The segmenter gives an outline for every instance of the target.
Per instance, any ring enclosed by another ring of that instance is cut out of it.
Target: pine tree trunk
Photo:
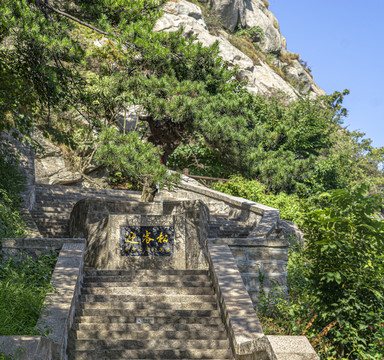
[[[150,184],[150,183],[149,179],[145,179],[145,183],[143,186],[143,188],[141,198],[141,202],[153,202],[154,200],[154,198],[158,190],[155,186],[156,185]]]

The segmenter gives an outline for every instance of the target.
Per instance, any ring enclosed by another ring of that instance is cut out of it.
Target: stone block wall
[[[229,220],[235,219],[245,225],[254,227],[248,238],[216,238],[207,240],[210,244],[223,245],[228,245],[232,253],[246,288],[255,306],[259,301],[261,288],[267,296],[271,290],[278,292],[285,298],[287,291],[287,268],[289,243],[284,231],[280,231],[279,226],[280,221],[278,210],[237,197],[232,196],[212,190],[203,186],[194,180],[183,176],[183,180],[178,189],[160,192],[160,199],[198,199],[204,202],[209,209],[211,214],[226,216]]]
[[[76,204],[71,214],[70,223],[70,234],[74,237],[85,237],[89,241],[85,255],[85,262],[86,266],[98,269],[207,269],[207,249],[208,219],[209,213],[207,208],[200,200],[190,201],[171,201],[148,203],[113,201],[108,201],[96,199],[83,199]],[[148,227],[173,227],[174,233],[173,253],[171,257],[147,255],[139,256],[134,255],[130,256],[121,253],[121,239],[120,228],[125,227],[132,227],[139,228]]]

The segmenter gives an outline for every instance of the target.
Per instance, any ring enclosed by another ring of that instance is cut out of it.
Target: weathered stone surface
[[[247,28],[251,28],[257,26],[261,28],[265,35],[264,41],[262,41],[260,45],[263,51],[276,53],[285,52],[286,44],[284,37],[280,34],[278,22],[276,18],[267,8],[262,0],[211,0],[210,2],[214,11],[221,19],[223,24],[228,30],[233,31],[238,27]]]
[[[109,173],[107,169],[104,167],[99,166],[95,166],[93,167],[89,167],[91,168],[85,170],[85,174],[82,175],[82,181],[81,186],[84,188],[89,188],[106,189],[110,188],[109,182],[108,181],[109,177]]]
[[[142,269],[146,268],[161,269],[207,269],[207,246],[206,242],[208,231],[208,225],[209,213],[207,207],[200,201],[173,201],[146,203],[85,199],[79,201],[75,206],[71,214],[70,225],[71,236],[76,237],[80,235],[88,239],[88,245],[85,256],[85,265],[99,269]],[[173,226],[175,230],[174,257],[166,257],[152,256],[148,257],[134,257],[120,256],[120,228],[123,226]]]
[[[282,230],[285,236],[288,240],[291,247],[298,246],[296,245],[303,246],[304,244],[304,233],[300,230],[296,224],[290,221],[280,219],[278,223],[278,228]]]
[[[77,182],[81,180],[81,174],[71,172],[66,166],[64,158],[61,149],[56,146],[43,136],[41,132],[36,130],[33,136],[34,140],[38,142],[42,147],[42,150],[37,151],[35,155],[35,165],[36,183],[49,184],[67,184]]]
[[[318,360],[319,358],[311,345],[308,340],[305,336],[282,336],[268,335],[267,338],[270,345],[271,352],[274,356],[273,359],[278,360]]]
[[[235,357],[240,359],[243,356],[248,359],[254,359],[254,355],[259,352],[264,353],[265,349],[262,343],[264,335],[260,322],[255,311],[251,300],[245,287],[233,256],[227,245],[222,245],[208,244],[209,252],[210,270],[220,306],[222,317],[226,326],[230,339],[232,348],[235,354]],[[259,357],[263,360],[262,353]]]
[[[211,35],[203,19],[201,9],[196,5],[184,0],[177,2],[168,2],[164,7],[164,15],[157,21],[154,31],[176,31],[183,25],[185,36],[194,35],[205,46],[209,46],[218,41],[221,56],[232,66],[239,66],[238,78],[248,82],[247,88],[251,93],[266,95],[272,95],[281,90],[291,99],[295,99],[300,92],[280,76],[264,62],[260,60],[258,64],[254,64],[251,59],[235,47],[227,40],[228,34],[223,31],[217,36]],[[265,40],[260,44],[265,52],[284,53],[286,45],[285,39],[281,35],[278,29],[278,23],[275,17],[265,6],[262,0],[212,0],[211,4],[216,13],[223,14],[222,18],[228,29],[233,30],[240,21],[242,26],[247,27],[260,26],[265,34]],[[325,94],[320,90],[298,62],[289,73],[291,77],[298,75],[297,83],[302,77],[306,82],[301,91],[309,90],[308,94],[313,97]]]

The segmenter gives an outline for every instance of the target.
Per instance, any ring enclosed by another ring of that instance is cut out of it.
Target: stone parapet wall
[[[215,291],[218,295],[217,299],[223,321],[226,327],[233,353],[236,360],[286,360],[290,359],[311,360],[318,360],[319,358],[308,340],[305,336],[275,336],[269,335],[265,336],[261,324],[253,307],[253,304],[247,293],[246,287],[244,285],[234,257],[227,244],[216,244],[208,243],[209,253],[209,269],[215,289]]]
[[[44,310],[41,314],[37,324],[38,331],[44,333],[48,332],[48,336],[0,336],[0,351],[6,355],[10,355],[19,360],[67,360],[67,356],[66,352],[68,335],[74,319],[76,299],[80,293],[84,267],[84,254],[86,243],[86,239],[43,239],[2,239],[2,252],[7,255],[14,255],[18,251],[23,251],[31,255],[38,255],[42,252],[60,249],[59,257],[52,276],[51,281],[55,289],[54,293],[48,294],[44,304]]]
[[[266,295],[274,288],[285,296],[287,289],[287,266],[288,256],[287,252],[288,246],[288,240],[284,238],[280,239],[256,238],[252,239],[217,239],[209,241],[210,244],[223,245],[227,245],[231,251],[246,288],[255,306],[259,301],[260,290],[263,289]]]
[[[100,199],[83,199],[76,204],[71,214],[70,223],[70,234],[74,237],[85,237],[89,241],[85,256],[86,267],[92,267],[96,269],[180,269],[207,269],[207,241],[209,213],[205,204],[200,200],[188,201],[168,201],[147,203],[116,201],[107,201]],[[175,237],[173,246],[174,252],[172,256],[126,256],[122,255],[120,246],[121,238],[120,230],[125,227],[174,227]]]
[[[25,182],[26,184],[25,189],[21,194],[23,200],[22,207],[22,214],[25,224],[26,234],[30,237],[40,237],[39,231],[30,213],[34,206],[35,202],[35,163],[34,165],[35,153],[33,147],[30,145],[19,141],[14,138],[7,132],[0,133],[0,142],[3,138],[8,144],[9,153],[19,158],[18,170],[25,176]]]
[[[288,250],[289,243],[283,232],[279,232],[279,210],[238,197],[225,194],[205,187],[193,179],[183,176],[181,184],[174,191],[160,191],[160,199],[198,199],[205,202],[212,215],[225,215],[229,220],[234,218],[247,225],[251,225],[253,229],[247,238],[212,238],[207,241],[213,244],[227,244],[231,250],[244,283],[254,305],[258,304],[261,286],[267,295],[272,288],[282,292],[282,296],[286,296],[287,288],[287,272]]]

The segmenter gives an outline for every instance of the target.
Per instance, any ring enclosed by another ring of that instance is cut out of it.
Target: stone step
[[[122,273],[121,275],[97,276],[86,276],[84,279],[84,284],[97,283],[105,283],[112,282],[110,283],[123,282],[131,282],[133,283],[142,282],[144,283],[149,282],[154,279],[154,275],[148,274]],[[156,282],[162,282],[166,283],[169,282],[173,283],[180,282],[210,282],[210,279],[208,275],[176,275],[178,274],[170,275],[160,275],[156,274]]]
[[[217,227],[224,227],[222,228],[229,227],[245,227],[249,228],[252,226],[247,225],[247,223],[243,221],[235,220],[230,220],[226,219],[220,220],[214,220],[210,219],[209,224],[210,226]]]
[[[52,234],[61,233],[69,233],[69,224],[38,224],[37,222],[36,226],[37,225],[40,231]]]
[[[173,359],[198,359],[202,360],[207,359],[233,359],[231,351],[228,349],[211,349],[205,350],[201,349],[197,350],[193,349],[189,350],[175,350],[114,350],[74,351],[70,353],[69,360],[97,360],[128,359],[132,360],[139,359],[154,359],[158,360]]]
[[[223,220],[227,221],[228,220],[228,216],[227,215],[219,214],[214,214],[210,216],[210,219],[213,220]],[[236,220],[234,219],[232,218],[232,220]]]
[[[186,340],[184,339],[195,340],[199,339],[206,340],[226,340],[228,335],[223,331],[214,331],[210,328],[203,328],[196,331],[159,330],[155,331],[141,331],[129,332],[122,330],[117,331],[105,330],[78,330],[71,332],[70,336],[74,339],[96,339],[137,340],[170,339],[177,339]]]
[[[95,194],[85,195],[87,194],[71,195],[63,194],[61,195],[37,195],[36,199],[36,203],[43,205],[55,204],[59,206],[64,203],[65,204],[74,204],[83,199],[101,199],[105,201],[123,201],[121,202],[128,201],[137,201],[137,199],[132,199],[132,197],[112,196],[106,196],[102,194]]]
[[[159,321],[153,324],[147,324],[127,323],[115,321],[115,322],[82,323],[77,320],[74,324],[72,329],[76,331],[112,331],[110,332],[118,331],[122,331],[126,333],[133,334],[137,332],[169,331],[184,332],[202,332],[206,331],[211,332],[224,332],[225,330],[224,324],[221,322],[217,323],[217,319],[211,324],[207,324],[189,323],[185,321],[182,323],[167,323]]]
[[[125,340],[107,339],[103,340],[99,339],[77,339],[69,345],[69,350],[87,350],[92,349],[93,351],[102,350],[111,350],[115,351],[120,350],[138,350],[145,351],[152,350],[156,351],[163,350],[178,349],[172,351],[180,351],[187,350],[191,351],[199,349],[208,350],[213,350],[211,349],[219,350],[228,348],[229,345],[227,340],[189,340],[188,338],[183,340],[175,339],[151,338],[153,339],[131,339]]]
[[[41,236],[45,238],[71,238],[69,231],[57,231],[53,230],[51,231],[47,231],[43,229],[39,229]]]
[[[69,233],[69,224],[64,225],[45,224],[47,225],[37,224],[36,224],[41,232],[44,232],[52,234],[61,233]]]
[[[198,287],[200,288],[211,287],[212,285],[211,281],[185,281],[178,279],[173,280],[175,281],[143,281],[137,278],[130,281],[109,281],[109,279],[102,281],[97,281],[99,280],[96,276],[91,279],[96,281],[90,281],[86,278],[83,284],[83,288],[94,287],[127,287],[131,286],[150,287],[157,287],[161,288],[174,287]],[[121,280],[126,280],[125,278]]]
[[[191,275],[195,276],[202,275],[208,275],[208,270],[175,270],[171,269],[167,270],[111,270],[101,270],[85,269],[85,277],[92,276],[92,277],[99,276],[130,276],[128,275],[135,276],[151,276],[151,281],[155,275],[157,280],[158,275],[159,276],[177,275],[180,279]]]
[[[181,324],[188,325],[192,324],[211,325],[223,325],[220,317],[218,311],[216,317],[162,317],[152,316],[148,311],[148,317],[154,317],[154,324],[156,325],[173,324],[171,325]],[[118,323],[123,325],[126,324],[136,324],[136,312],[128,316],[79,316],[75,317],[74,322],[82,325],[85,324],[92,324],[98,327],[100,323],[101,325],[109,324]],[[140,315],[140,317],[146,317],[145,313],[141,313],[145,315]],[[141,326],[140,323],[136,325]]]
[[[243,238],[245,237],[238,238],[230,237],[232,238],[220,237],[214,237],[206,239],[208,242],[218,244],[227,244],[233,246],[257,247],[287,247],[287,240],[283,238],[269,237],[268,238],[264,237],[251,237]]]
[[[38,223],[44,225],[44,224],[51,225],[57,225],[68,224],[69,220],[69,218],[65,217],[57,216],[59,217],[49,216],[40,215],[42,216],[35,216],[34,214],[32,215],[36,223]]]
[[[249,234],[249,232],[227,232],[211,232],[211,230],[208,234],[209,239],[210,238],[221,237],[232,238],[230,237],[237,238],[247,238],[247,237]]]
[[[155,304],[143,302],[87,302],[77,303],[76,308],[79,309],[124,309],[132,311],[143,310],[153,311],[160,310],[217,310],[217,305],[215,300],[211,302],[201,303],[202,302],[172,303],[155,303]]]
[[[138,196],[130,194],[125,195],[123,194],[119,194],[99,192],[64,192],[50,193],[36,192],[36,198],[39,202],[41,200],[45,201],[51,199],[63,199],[68,201],[73,200],[85,198],[93,198],[114,199],[120,199],[123,201],[136,201],[138,198]]]
[[[133,196],[141,196],[141,192],[137,191],[117,189],[107,189],[87,188],[68,186],[56,185],[36,184],[36,192],[41,193],[51,193],[49,194],[66,193],[68,194],[73,193],[100,194],[100,193],[109,194],[118,194],[122,196],[130,195]]]
[[[64,202],[76,201],[83,198],[89,197],[89,195],[82,193],[73,194],[65,193],[50,194],[48,193],[36,193],[36,202],[41,203],[45,203],[52,200],[58,202],[62,202],[60,201],[64,200]]]
[[[160,295],[80,295],[80,302],[112,302],[116,301],[125,302],[179,302],[212,302],[212,295],[171,295],[164,294]]]
[[[70,215],[73,208],[73,204],[68,204],[68,206],[62,206],[62,204],[59,206],[34,206],[34,208],[31,212],[34,216],[38,216],[42,215],[46,216],[50,216],[54,215],[59,216],[65,216]]]
[[[136,317],[166,317],[170,318],[205,317],[219,317],[218,310],[187,310],[183,309],[179,310],[164,310],[160,308],[159,309],[149,310],[145,309],[132,311],[128,309],[76,309],[76,316],[96,316],[100,317],[103,316],[107,317],[122,316],[129,318],[133,315]]]
[[[247,226],[241,225],[227,224],[229,225],[215,224],[209,224],[209,227],[211,230],[222,231],[234,230],[239,231],[250,231],[254,228]]]
[[[212,287],[142,287],[138,286],[124,287],[109,287],[106,286],[102,287],[86,287],[81,290],[82,295],[138,295],[143,296],[148,295],[152,296],[166,294],[167,296],[176,295],[213,295],[214,291]]]

